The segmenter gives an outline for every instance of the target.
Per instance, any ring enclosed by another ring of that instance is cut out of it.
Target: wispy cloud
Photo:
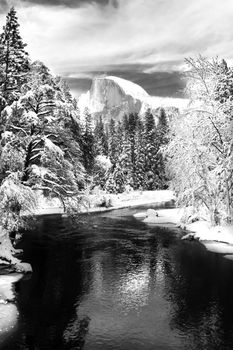
[[[233,14],[233,0],[120,0],[47,0],[16,0],[18,13],[21,24],[21,31],[24,39],[28,44],[28,50],[34,59],[41,59],[53,69],[57,74],[79,74],[87,72],[99,70],[103,71],[112,66],[133,65],[141,65],[142,72],[149,74],[158,71],[178,71],[183,69],[184,58],[199,53],[209,56],[218,56],[233,60],[233,48],[232,44],[233,30],[232,22]],[[1,0],[1,4],[6,4],[7,0]],[[0,18],[2,24],[3,14]]]

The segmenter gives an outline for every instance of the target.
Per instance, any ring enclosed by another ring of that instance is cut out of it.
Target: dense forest
[[[31,62],[19,30],[19,25],[15,9],[11,8],[7,16],[0,39],[0,205],[1,255],[8,258],[4,251],[14,250],[9,239],[9,234],[24,227],[37,205],[38,193],[48,196],[59,198],[67,211],[78,211],[82,194],[87,187],[91,190],[97,186],[108,193],[119,193],[132,190],[158,190],[170,187],[176,192],[178,206],[192,207],[195,213],[205,208],[214,224],[231,221],[233,205],[233,141],[232,137],[233,127],[232,105],[233,89],[233,69],[227,66],[226,61],[210,60],[202,57],[187,60],[189,67],[188,74],[187,94],[190,99],[190,107],[183,115],[175,114],[167,117],[164,108],[158,109],[156,117],[149,108],[143,117],[136,114],[125,115],[121,122],[116,122],[113,118],[107,125],[101,117],[94,123],[88,108],[81,117],[77,105],[77,101],[73,97],[66,82],[59,77],[54,77],[43,63],[39,61]]]

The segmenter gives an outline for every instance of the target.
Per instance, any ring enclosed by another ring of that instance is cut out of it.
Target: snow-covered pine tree
[[[112,118],[111,117],[110,122],[108,128],[108,155],[112,164],[114,169],[117,160],[118,146],[117,132],[115,120]]]
[[[136,130],[135,141],[135,177],[134,184],[136,189],[138,189],[142,190],[146,188],[145,181],[145,145],[144,128],[143,124],[139,119],[139,122]]]
[[[117,193],[121,193],[130,188],[133,188],[133,168],[131,158],[131,146],[128,137],[129,136],[125,133],[122,146],[122,151],[123,152],[119,153],[117,161],[114,168],[113,167],[112,176],[109,178],[112,180],[107,183],[106,188],[107,192],[110,188],[111,192],[113,192]]]
[[[0,90],[2,95],[6,100],[8,104],[12,103],[13,101],[18,99],[21,86],[25,83],[30,67],[28,54],[25,50],[26,43],[24,44],[19,32],[19,25],[17,16],[14,7],[12,7],[7,15],[6,20],[6,24],[3,28],[3,32],[0,36],[0,64],[1,68],[0,73]]]
[[[105,157],[108,153],[108,147],[107,138],[104,126],[102,119],[102,117],[100,117],[99,120],[97,120],[94,131],[95,147],[95,155],[105,155]]]
[[[60,199],[64,206],[68,211],[78,204],[79,190],[84,181],[84,170],[80,161],[80,148],[74,138],[71,126],[76,116],[76,111],[60,87],[56,85],[56,81],[48,74],[47,78],[41,76],[40,69],[35,69],[30,75],[30,79],[22,88],[23,93],[21,97],[3,110],[1,114],[1,123],[3,127],[1,138],[0,171],[1,176],[0,191],[0,228],[5,233],[1,236],[3,240],[0,246],[2,256],[4,248],[7,253],[6,260],[15,262],[14,258],[10,259],[10,253],[14,251],[9,242],[9,232],[18,231],[25,224],[25,217],[21,216],[22,211],[30,214],[36,206],[38,190],[42,191],[47,196],[54,196]],[[42,83],[51,79],[54,81],[52,85]]]
[[[91,175],[93,170],[95,154],[95,143],[93,129],[93,122],[92,117],[88,109],[86,108],[84,112],[84,118],[85,118],[82,137],[82,147],[83,159],[83,163],[88,175]]]
[[[158,149],[156,139],[155,120],[153,114],[152,114],[150,109],[149,108],[146,112],[144,120],[144,127],[145,149],[145,166],[146,182],[145,180],[146,189],[151,190],[153,190],[157,188],[157,186],[155,174],[154,170],[156,167],[156,157]]]
[[[104,189],[106,185],[106,183],[110,175],[110,172],[112,165],[109,158],[104,155],[97,155],[95,158],[95,160],[93,170],[93,178],[94,184],[95,186],[99,186],[100,188]]]
[[[157,189],[166,189],[168,180],[167,178],[165,164],[165,156],[163,153],[163,149],[166,145],[168,142],[168,124],[166,114],[164,109],[160,107],[159,114],[159,121],[157,126],[156,129],[155,137],[156,147],[157,148],[156,153],[155,161],[153,170],[155,177],[155,185]]]
[[[130,114],[128,120],[128,127],[125,131],[127,135],[130,145],[130,157],[132,172],[133,183],[133,187],[136,188],[137,187],[136,180],[136,133],[138,126],[139,122],[139,118],[138,114],[134,113],[136,114]]]

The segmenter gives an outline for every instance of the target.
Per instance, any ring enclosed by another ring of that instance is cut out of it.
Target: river
[[[68,219],[57,216],[45,216],[40,218],[34,231],[25,233],[20,247],[24,249],[24,260],[32,264],[33,274],[16,282],[15,287],[17,314],[17,322],[0,340],[0,350],[16,350],[20,349],[37,350],[83,349],[88,350],[195,350],[229,350],[233,348],[233,263],[214,253],[209,252],[197,242],[182,241],[177,231],[147,226],[134,218],[132,214],[144,208],[119,210],[100,214],[81,215],[77,226]]]

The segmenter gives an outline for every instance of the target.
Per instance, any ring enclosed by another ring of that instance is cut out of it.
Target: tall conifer
[[[1,75],[0,78],[0,90],[3,96],[8,104],[18,99],[21,85],[26,81],[26,76],[30,69],[28,53],[25,50],[26,43],[24,44],[19,32],[19,25],[17,16],[14,7],[12,7],[9,12],[6,19],[6,24],[3,28],[3,31],[0,37],[0,49],[1,47],[0,56]]]

